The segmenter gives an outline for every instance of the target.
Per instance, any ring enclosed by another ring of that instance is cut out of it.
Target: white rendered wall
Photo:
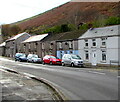
[[[103,47],[101,46],[102,44],[101,38],[96,38],[96,47],[92,47],[92,39],[88,39],[88,48],[85,48],[85,42],[83,38],[83,40],[79,40],[78,42],[78,46],[79,54],[81,57],[85,62],[86,63],[92,63],[92,52],[95,51],[96,51],[97,60],[96,58],[97,62],[97,64],[110,64],[110,60],[117,61],[119,60],[120,62],[120,59],[118,59],[118,54],[119,56],[118,51],[118,44],[119,46],[118,41],[118,36],[114,37],[108,37],[106,41],[106,47]],[[106,56],[106,61],[102,61],[102,50],[106,51],[106,54],[107,58]],[[87,61],[85,61],[85,51],[86,49],[89,53],[89,60]],[[120,37],[119,38],[120,40]]]

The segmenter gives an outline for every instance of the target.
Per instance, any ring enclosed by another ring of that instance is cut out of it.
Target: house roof
[[[7,40],[6,41],[16,40],[18,38],[25,34],[26,34],[30,36],[28,33],[24,32],[19,34],[18,34]]]
[[[50,34],[52,35],[43,40],[46,41],[56,41],[54,40],[60,41],[65,40],[78,39],[82,34],[86,32],[86,30],[78,30],[74,31],[68,32],[53,34]]]
[[[0,44],[0,47],[3,47],[7,44],[4,42]]]
[[[120,25],[113,25],[115,26],[111,26],[96,28],[91,29],[87,30],[81,37],[78,38],[89,38],[98,37],[107,36],[120,35],[120,32],[118,32],[118,27],[120,27]]]
[[[23,41],[23,43],[32,42],[36,41],[40,41],[49,35],[47,34],[43,34],[41,35],[37,35],[29,37],[27,40]]]

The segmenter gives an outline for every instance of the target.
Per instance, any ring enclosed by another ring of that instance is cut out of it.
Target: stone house
[[[47,33],[49,34],[44,34],[40,35],[32,36],[26,40],[22,42],[20,46],[19,51],[20,52],[24,53],[28,55],[29,54],[35,54],[40,55],[38,56],[42,58],[46,55],[54,55],[60,58],[61,58],[64,53],[71,53],[78,54],[78,41],[75,39],[78,38],[82,33],[83,35],[83,32],[77,31],[73,32],[68,32],[57,34]],[[60,43],[62,42],[63,49],[60,48]],[[72,34],[73,33],[75,34]]]
[[[5,51],[6,55],[4,56],[9,57],[14,57],[15,53],[17,53],[19,49],[20,43],[25,40],[29,38],[31,36],[27,33],[26,32],[18,34],[11,38],[7,40],[6,39],[6,44],[5,48],[6,46]]]
[[[78,54],[78,40],[79,36],[81,36],[85,31],[84,29],[83,31],[77,30],[79,31],[68,32],[60,34],[60,38],[56,40],[57,49],[56,52],[56,56],[61,59],[64,54],[71,54],[69,53],[74,54]]]
[[[72,40],[63,40],[59,41],[61,40],[57,41],[56,40],[57,46],[57,57],[61,59],[64,54],[78,54],[78,40],[77,39],[75,40],[70,39]]]
[[[4,41],[1,45],[0,43],[0,56],[5,56],[5,47],[6,43]]]
[[[50,54],[55,55],[56,48],[55,41],[48,41],[47,37],[48,39],[50,35],[48,34],[41,34],[43,35],[38,35],[32,36],[21,43],[20,50],[18,51],[24,53],[28,55],[29,54],[36,54],[40,57],[42,58],[43,57],[47,54]],[[44,40],[47,39],[47,41]]]

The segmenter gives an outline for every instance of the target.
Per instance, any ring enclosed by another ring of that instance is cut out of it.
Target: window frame
[[[89,58],[89,51],[87,50],[85,50],[85,60],[87,60],[88,62]],[[88,58],[87,59],[87,57],[88,57]]]
[[[84,40],[85,42],[85,47],[88,47],[89,46],[88,41],[88,39]]]
[[[102,50],[101,59],[104,63],[105,62],[107,61],[107,52],[104,50]]]
[[[106,46],[106,42],[107,38],[101,38],[101,46],[105,46],[104,47]],[[104,43],[104,44],[103,45],[103,43]]]
[[[96,39],[92,39],[92,46],[95,47],[97,46]],[[95,45],[94,46],[94,44],[95,44]]]

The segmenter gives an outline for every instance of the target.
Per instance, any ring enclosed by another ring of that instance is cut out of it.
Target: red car
[[[43,57],[43,64],[47,63],[48,64],[52,64],[50,65],[54,64],[58,64],[61,65],[62,63],[61,62],[62,60],[52,55],[47,55]]]

